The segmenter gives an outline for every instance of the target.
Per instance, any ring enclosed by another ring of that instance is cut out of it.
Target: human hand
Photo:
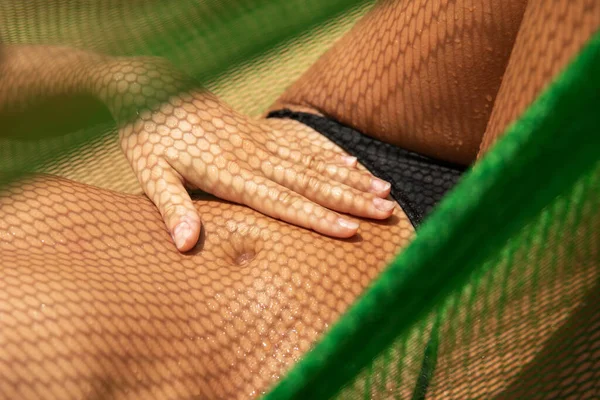
[[[358,224],[336,212],[377,219],[385,219],[393,213],[394,203],[384,199],[389,194],[390,185],[355,167],[356,159],[345,155],[331,143],[327,144],[315,139],[321,135],[305,127],[302,131],[273,120],[258,120],[239,114],[207,91],[199,90],[187,90],[173,94],[136,113],[136,117],[120,127],[121,146],[145,192],[158,208],[179,251],[187,251],[196,244],[200,232],[201,220],[185,188],[197,188],[226,200],[243,204],[272,217],[328,235],[342,238],[351,237],[357,232]]]

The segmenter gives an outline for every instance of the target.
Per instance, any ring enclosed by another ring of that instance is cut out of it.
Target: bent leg
[[[591,37],[595,33],[600,29],[600,2],[593,0],[559,0],[551,1],[531,0],[528,5],[494,107],[480,147],[479,157],[485,154],[510,123],[516,120],[536,98],[568,64]]]
[[[468,164],[475,159],[527,2],[523,0],[471,0],[439,1],[414,0],[410,1],[381,1],[296,82],[285,93],[274,108],[289,105],[309,107],[373,137],[425,155],[457,163]]]

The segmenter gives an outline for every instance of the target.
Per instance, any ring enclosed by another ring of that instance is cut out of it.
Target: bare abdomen
[[[0,201],[0,376],[6,377],[0,389],[0,398],[83,398],[110,395],[120,398],[185,398],[196,395],[205,398],[247,397],[266,389],[283,374],[348,307],[414,233],[406,216],[398,209],[388,222],[362,222],[358,237],[348,240],[336,240],[268,218],[250,209],[211,198],[195,201],[203,222],[203,235],[193,252],[181,255],[172,243],[159,214],[147,198],[116,193],[46,175],[5,189]]]

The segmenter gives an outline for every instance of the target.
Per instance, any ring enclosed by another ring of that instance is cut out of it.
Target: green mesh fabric
[[[600,223],[600,141],[597,112],[600,107],[600,34],[596,34],[564,73],[535,102],[487,156],[473,168],[424,225],[412,244],[404,250],[307,356],[264,398],[270,399],[291,398],[407,398],[565,398],[598,390],[600,371],[598,304],[600,261],[598,230]]]
[[[265,398],[387,398],[418,399],[441,398],[567,398],[600,391],[600,335],[598,274],[600,270],[600,178],[598,116],[600,105],[600,37],[598,33],[571,65],[510,130],[489,155],[477,164],[422,228],[414,242],[386,270],[354,306]],[[276,94],[319,55],[321,47],[299,62],[298,53],[283,55],[276,46],[322,26],[350,10],[357,15],[365,9],[351,7],[369,3],[356,0],[218,1],[179,0],[170,2],[142,1],[105,1],[94,11],[60,7],[61,2],[4,0],[0,17],[0,40],[9,43],[55,43],[70,44],[118,55],[151,54],[167,57],[183,70],[219,88],[236,87],[245,77],[231,67],[256,62],[255,57],[275,49],[268,57],[285,57],[296,66],[268,90]],[[56,165],[70,163],[68,169],[78,169],[115,129],[109,122],[59,138],[40,137],[28,142],[0,141],[0,178],[12,178],[23,172],[53,169]],[[248,100],[223,97],[243,112],[256,113],[273,99],[250,96]],[[107,187],[126,190],[136,178],[107,184],[105,170],[101,177]],[[123,158],[106,158],[120,170],[128,169]],[[88,183],[99,183],[84,169]]]
[[[0,17],[0,37],[4,43],[30,43],[72,45],[115,55],[129,55],[150,54],[168,58],[175,64],[196,77],[203,80],[220,73],[226,68],[249,59],[281,42],[316,26],[364,1],[356,0],[334,0],[325,2],[314,0],[273,1],[263,0],[210,0],[206,1],[180,0],[165,2],[156,0],[132,1],[110,0],[96,3],[84,1],[62,0],[54,1],[36,0],[25,2],[14,0],[3,1]]]
[[[177,67],[219,94],[239,111],[251,114],[263,109],[303,70],[307,68],[350,23],[374,1],[370,0],[334,0],[325,2],[314,0],[272,1],[262,0],[219,0],[131,1],[111,0],[98,3],[77,0],[35,1],[6,0],[0,7],[0,42],[8,44],[55,44],[66,45],[118,56],[151,55],[168,59]],[[106,123],[101,121],[60,137],[45,131],[37,132],[28,141],[0,139],[0,184],[8,182],[26,172],[64,172],[63,165],[94,149],[102,148],[103,155],[108,152],[108,167],[116,162],[120,170],[125,166],[123,157],[111,155],[120,151],[112,143],[108,144],[106,138],[114,134],[114,122],[105,114]],[[269,85],[269,90],[244,97],[227,91],[228,84],[249,74],[254,78],[246,81],[257,83],[267,63],[273,68],[273,57],[282,53],[282,49],[300,45],[296,50],[283,56],[289,63],[278,62],[281,74],[269,74],[278,83]],[[69,165],[66,172],[60,175],[106,188],[131,192],[138,190],[138,184],[133,176],[107,183],[96,179],[89,179]],[[307,38],[314,39],[315,44],[306,46]],[[295,67],[289,66],[292,59]]]
[[[302,27],[295,35],[280,38],[278,44],[258,49],[253,57],[239,57],[239,62],[225,63],[215,70],[214,76],[207,76],[204,85],[237,110],[248,115],[259,115],[324,52],[354,24],[373,4],[375,0],[362,1],[347,7],[345,11],[336,12],[323,22]],[[96,125],[88,124],[81,130],[57,137],[42,131],[34,141],[10,140],[0,139],[0,171],[4,171],[4,178],[14,177],[23,171],[31,171],[49,173],[102,188],[133,194],[142,194],[141,188],[128,163],[114,138],[116,134],[114,122],[107,121]],[[126,53],[115,50],[127,45],[141,49],[139,54],[155,54],[151,48],[145,48],[142,34],[148,34],[148,27],[143,27],[141,16],[136,16],[138,35],[132,36],[129,25],[112,24],[105,21],[107,15],[137,12],[147,16],[142,20],[154,26],[154,34],[162,35],[165,30],[158,27],[164,22],[159,12],[137,6],[128,11],[123,9],[123,3],[113,2],[112,12],[86,17],[98,21],[104,21],[101,26],[108,24],[109,31],[119,30],[119,36],[108,36],[102,40],[79,33],[78,29],[91,29],[81,24],[82,16],[75,18],[76,12],[71,8],[63,6],[68,2],[54,3],[60,8],[45,6],[46,15],[35,11],[34,6],[26,7],[19,1],[6,1],[0,8],[0,38],[9,43],[65,43],[106,52]],[[207,62],[200,57],[201,53],[195,49],[186,55],[188,65]],[[182,29],[194,32],[195,25],[190,17],[180,19]],[[31,21],[31,25],[21,26],[17,14]],[[270,9],[275,17],[283,12],[281,7]],[[189,32],[188,36],[196,35],[197,43],[204,40],[200,34]],[[231,7],[221,8],[219,15],[228,12]],[[116,40],[120,36],[128,40]],[[172,53],[178,49],[176,44]],[[78,28],[70,25],[79,24]]]

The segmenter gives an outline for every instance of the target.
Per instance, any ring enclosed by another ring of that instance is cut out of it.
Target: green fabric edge
[[[450,292],[464,284],[470,275],[506,243],[509,237],[528,222],[558,195],[572,187],[578,177],[593,168],[600,158],[600,136],[597,131],[600,124],[600,73],[600,31],[593,36],[575,59],[550,87],[542,93],[517,122],[508,127],[506,134],[486,157],[467,173],[462,181],[446,198],[426,222],[415,239],[387,268],[363,295],[302,360],[265,395],[264,399],[316,399],[329,398],[334,395],[398,337],[445,299]],[[499,193],[511,193],[500,200]]]
[[[193,30],[182,30],[180,26],[161,33],[160,37],[146,39],[135,54],[153,55],[166,58],[193,76],[199,83],[203,84],[215,78],[228,69],[256,59],[269,50],[284,45],[290,40],[342,14],[355,7],[365,4],[368,0],[332,0],[324,2],[320,0],[255,0],[247,3],[217,4],[208,3],[203,5],[193,0],[182,0],[176,3],[161,5],[163,18],[178,18],[178,14],[186,12],[190,13],[196,8],[207,7],[212,13]],[[103,132],[102,127],[90,127],[80,139],[75,139],[48,153],[32,152],[25,167],[23,162],[17,162],[21,167],[14,170],[0,171],[0,188],[32,172],[44,164],[52,165],[59,157],[79,151],[86,143],[99,137]],[[190,53],[210,56],[189,57]],[[42,134],[35,139],[52,136]],[[204,38],[202,42],[197,42],[196,38]],[[188,59],[196,60],[191,64]],[[253,21],[258,24],[250,26]]]

